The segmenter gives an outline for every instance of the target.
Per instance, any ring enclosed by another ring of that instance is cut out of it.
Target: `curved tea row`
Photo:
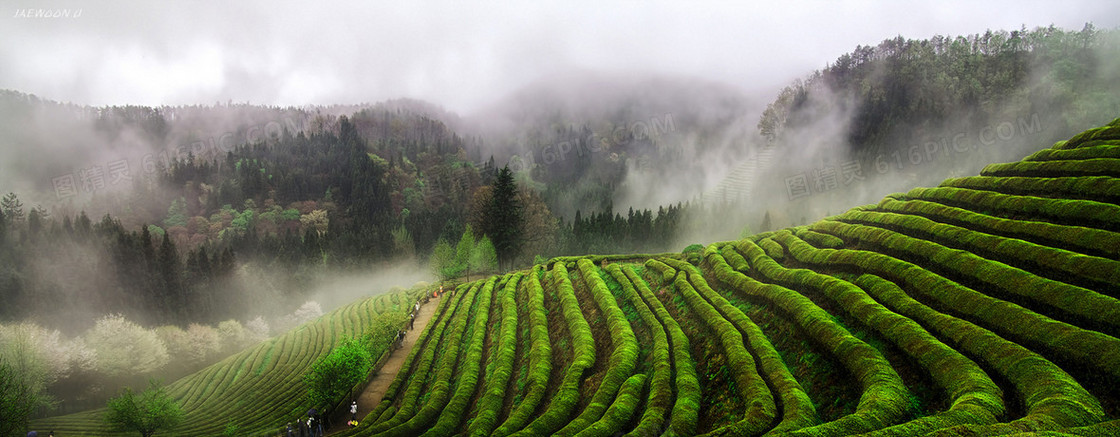
[[[458,323],[497,324],[468,337],[453,329],[424,346],[448,372],[414,369],[398,379],[428,388],[418,401],[400,394],[386,399],[386,414],[368,417],[346,435],[404,435],[393,431],[399,423],[415,423],[409,430],[431,436],[472,435],[654,436],[659,435],[998,435],[1045,431],[1109,436],[1118,430],[1120,367],[1120,163],[1120,121],[1035,154],[1020,163],[989,165],[980,176],[947,180],[941,187],[915,189],[813,224],[707,246],[702,253],[607,257],[562,257],[531,269],[462,286],[465,291],[506,285],[494,299],[468,294],[440,317],[466,317]],[[443,388],[453,389],[469,407],[443,406]],[[439,410],[430,416],[420,415],[415,403]]]
[[[560,257],[533,268],[463,284],[444,297],[380,404],[346,436],[616,436],[767,435],[826,436],[859,435],[1009,435],[1053,432],[1103,436],[1120,434],[1120,156],[1119,120],[1034,154],[1019,163],[989,165],[980,176],[947,180],[939,187],[914,189],[806,226],[765,233],[680,254]],[[189,415],[178,435],[214,435],[229,421],[252,435],[267,435],[288,417],[300,414],[298,375],[341,338],[360,331],[370,316],[420,295],[401,294],[358,302],[172,384],[171,391]],[[90,413],[43,421],[68,434],[101,433]]]

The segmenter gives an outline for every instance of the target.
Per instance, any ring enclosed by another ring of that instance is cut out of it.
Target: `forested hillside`
[[[937,36],[923,41],[894,37],[874,46],[861,46],[839,57],[827,67],[784,89],[765,111],[758,124],[761,134],[771,141],[781,140],[785,134],[809,127],[837,113],[850,114],[851,120],[842,134],[846,144],[859,153],[880,153],[905,148],[917,137],[949,128],[973,131],[1005,119],[1008,114],[1040,114],[1056,132],[1067,132],[1116,109],[1119,103],[1111,87],[1119,71],[1116,60],[1118,33],[1114,30],[1098,30],[1088,23],[1081,31],[1069,31],[1054,27],[988,32],[964,36]],[[1050,133],[1055,141],[1069,134]]]
[[[763,231],[808,220],[916,183],[975,172],[977,163],[1022,157],[1028,144],[1053,141],[1102,120],[1098,115],[1120,111],[1110,86],[1118,78],[1116,31],[1087,27],[1078,32],[1049,28],[914,40],[895,38],[842,55],[830,66],[784,89],[760,116],[744,97],[718,84],[661,77],[627,81],[607,75],[574,75],[563,85],[534,85],[471,117],[464,118],[422,101],[399,100],[370,105],[276,108],[233,103],[190,107],[82,107],[8,91],[0,98],[6,162],[21,162],[4,173],[5,246],[0,249],[0,297],[12,303],[0,311],[6,321],[32,315],[91,320],[104,311],[115,311],[155,323],[223,320],[248,309],[282,314],[303,301],[302,293],[323,271],[363,269],[372,263],[427,262],[441,240],[454,247],[470,224],[481,239],[490,187],[500,168],[509,165],[515,176],[525,238],[509,258],[524,266],[540,256],[667,250],[711,232],[729,238],[744,230]],[[80,308],[66,308],[76,295],[98,297]],[[437,265],[433,272],[466,271]],[[612,92],[594,93],[606,83]]]
[[[1114,435],[1120,427],[1118,282],[1120,278],[1117,188],[1120,176],[1119,119],[1012,163],[988,165],[979,176],[949,179],[934,188],[916,188],[808,225],[762,233],[739,240],[690,247],[680,254],[560,257],[526,269],[467,283],[441,299],[439,312],[409,356],[410,370],[399,374],[382,404],[346,435],[763,435],[999,435],[1046,431],[1095,436]]]
[[[759,117],[757,127],[764,140],[753,171],[734,172],[716,191],[735,198],[736,193],[750,192],[750,201],[767,203],[767,211],[745,207],[753,230],[758,231],[768,212],[774,226],[803,225],[856,204],[873,202],[889,193],[937,183],[946,177],[977,174],[985,163],[1019,160],[1036,150],[1037,144],[1048,144],[1109,121],[1112,114],[1120,113],[1120,103],[1113,86],[1120,78],[1120,34],[1114,29],[1098,29],[1089,24],[1079,31],[1048,27],[1013,30],[992,30],[977,34],[913,39],[898,36],[845,53],[826,66],[783,89]]]
[[[33,197],[6,190],[2,205],[0,297],[11,304],[0,309],[4,321],[29,317],[62,318],[75,330],[103,314],[117,312],[146,323],[210,323],[250,314],[282,314],[299,305],[323,273],[365,270],[372,265],[427,262],[438,241],[458,242],[468,226],[489,230],[484,207],[498,171],[492,160],[475,163],[467,155],[479,155],[480,139],[465,139],[428,114],[449,117],[417,102],[388,102],[340,116],[332,113],[356,109],[339,107],[303,110],[248,107],[186,108],[133,107],[93,109],[42,101],[27,95],[7,93],[4,109],[37,121],[56,120],[74,130],[89,129],[116,152],[102,165],[96,157],[63,172],[76,157],[66,154],[28,181],[46,183],[49,191],[29,190]],[[596,250],[661,248],[674,237],[682,207],[674,204],[658,211],[634,210],[625,218],[608,211],[566,222],[554,215],[524,174],[515,188],[527,239],[506,257],[524,265],[534,257]],[[37,137],[17,118],[4,125],[16,147],[84,148]],[[221,120],[225,116],[242,119],[245,124]]]

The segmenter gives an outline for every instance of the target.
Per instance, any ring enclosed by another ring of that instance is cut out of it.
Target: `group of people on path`
[[[286,427],[284,437],[320,437],[324,435],[322,421],[321,417],[316,414],[314,408],[308,412],[307,420],[301,419],[296,421],[295,424],[289,422]],[[358,426],[357,415],[358,408],[356,400],[352,400],[350,407],[350,419],[347,423],[350,428]],[[414,305],[410,314],[407,329],[410,330],[414,329],[415,321],[419,313],[421,306],[421,301],[418,300]],[[395,348],[403,347],[403,341],[406,335],[406,330],[399,330],[394,342]],[[439,290],[433,293],[433,297],[437,298],[444,293],[442,285]]]
[[[306,419],[300,418],[294,426],[290,421],[285,428],[285,437],[321,437],[325,435],[324,431],[322,418],[315,409],[310,409],[307,414]]]
[[[410,313],[407,328],[408,331],[414,329],[415,321],[418,315],[422,303],[418,300],[414,305]],[[406,330],[399,330],[397,336],[394,341],[395,348],[399,348],[403,346],[403,342],[406,335]],[[439,291],[442,292],[442,286]]]

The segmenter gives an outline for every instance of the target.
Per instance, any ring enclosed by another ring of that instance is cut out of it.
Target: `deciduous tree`
[[[475,245],[472,251],[470,261],[470,269],[478,273],[483,273],[492,272],[498,269],[498,260],[496,251],[488,236],[483,236]]]
[[[50,398],[44,391],[54,377],[51,364],[39,349],[39,345],[35,343],[33,326],[26,324],[0,328],[0,436],[19,435],[25,432],[29,417],[39,408],[50,405]]]
[[[470,225],[467,225],[465,230],[460,239],[456,247],[455,264],[455,269],[459,271],[466,271],[468,281],[469,281],[471,266],[471,259],[475,244],[475,239],[473,231]]]
[[[367,377],[372,367],[372,359],[368,345],[360,339],[351,339],[343,341],[328,354],[314,363],[304,380],[308,390],[307,394],[310,405],[318,407],[324,407],[350,394],[350,389]]]
[[[29,386],[22,376],[15,368],[4,361],[0,361],[0,436],[16,436],[26,431],[29,418],[39,402],[38,398],[39,394]]]
[[[166,346],[153,331],[147,330],[119,315],[111,315],[100,318],[86,336],[86,342],[96,353],[97,368],[102,372],[111,376],[130,374],[145,374],[161,368],[168,363],[169,357]]]
[[[176,402],[169,396],[159,382],[155,380],[150,380],[148,389],[140,393],[135,393],[129,388],[125,388],[118,397],[114,398],[109,401],[105,419],[114,429],[124,432],[133,431],[138,432],[144,437],[151,437],[156,431],[174,429],[182,420],[183,412]]]
[[[448,279],[454,276],[455,251],[447,241],[441,238],[434,246],[432,255],[429,261],[429,265],[432,273],[444,279]]]

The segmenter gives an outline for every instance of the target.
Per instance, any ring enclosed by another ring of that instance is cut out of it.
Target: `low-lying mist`
[[[1052,27],[1009,32],[995,31],[960,37],[936,37],[920,41],[891,38],[875,46],[863,46],[781,91],[759,119],[758,132],[765,140],[748,141],[751,152],[745,159],[733,161],[705,158],[702,166],[717,174],[734,168],[702,202],[705,209],[718,215],[694,214],[681,244],[739,237],[741,232],[756,232],[807,224],[862,204],[877,203],[886,195],[922,186],[936,186],[947,178],[978,175],[986,164],[1015,161],[1085,129],[1106,123],[1120,114],[1120,100],[1112,89],[1120,75],[1120,30],[1097,30],[1088,24],[1080,31],[1066,31]]]
[[[436,279],[427,268],[420,265],[414,260],[404,260],[393,263],[382,264],[359,270],[334,271],[326,269],[313,273],[311,285],[293,298],[274,295],[274,299],[285,304],[274,309],[282,312],[284,307],[293,308],[305,301],[317,302],[324,313],[360,299],[388,292],[394,289],[407,289],[421,283],[431,282]],[[263,296],[280,288],[269,282],[271,278],[283,277],[283,272],[272,272],[270,268],[255,269],[250,267],[251,272],[245,273],[246,287],[256,288],[250,294]]]

